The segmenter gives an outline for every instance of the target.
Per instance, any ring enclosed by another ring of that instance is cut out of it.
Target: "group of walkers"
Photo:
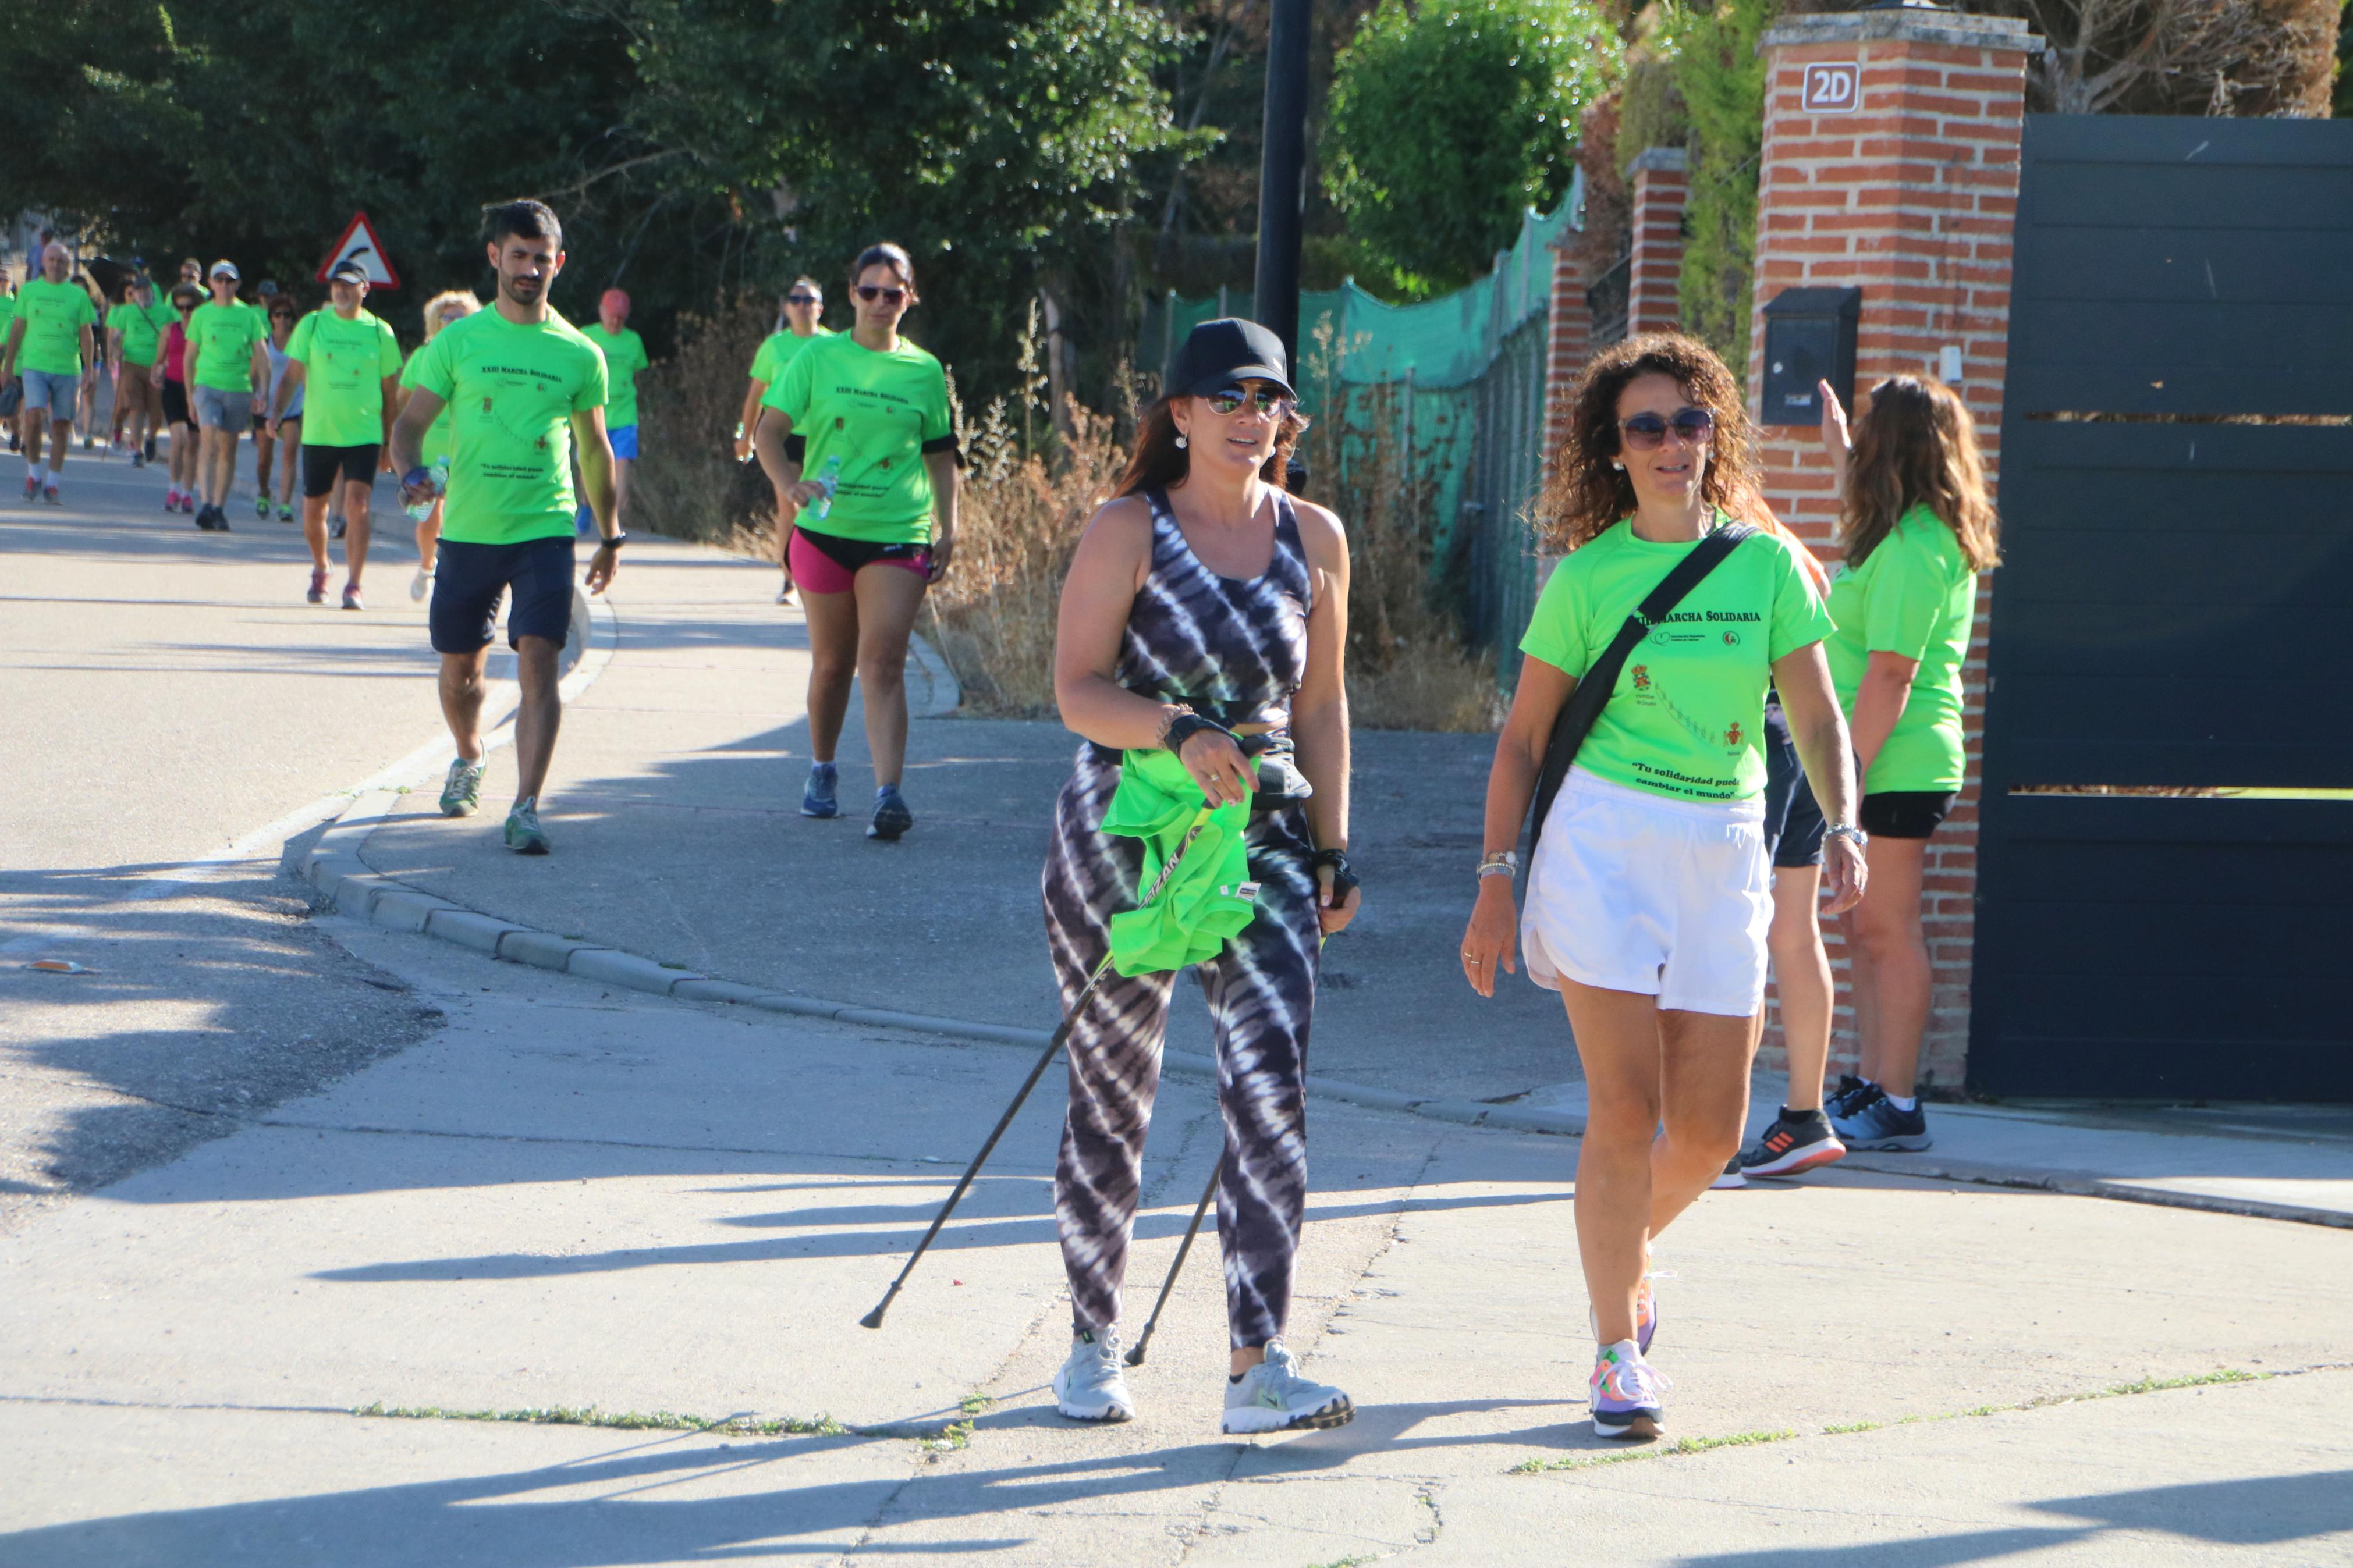
[[[1525,659],[1493,762],[1461,972],[1482,997],[1510,971],[1560,993],[1590,1098],[1575,1183],[1577,1236],[1596,1341],[1590,1411],[1601,1436],[1652,1436],[1663,1422],[1654,1242],[1704,1191],[1746,1174],[1788,1175],[1860,1148],[1926,1148],[1915,1079],[1930,987],[1919,910],[1926,847],[1963,784],[1960,668],[1996,531],[1968,413],[1948,388],[1901,375],[1878,384],[1852,432],[1827,385],[1822,449],[1841,497],[1838,569],[1827,573],[1765,503],[1739,384],[1701,342],[1662,334],[1612,346],[1584,369],[1538,510],[1544,544],[1559,557],[1520,642]],[[1304,1079],[1322,942],[1355,919],[1362,894],[1349,864],[1350,742],[1345,677],[1350,558],[1341,519],[1284,488],[1302,416],[1283,343],[1259,325],[1224,319],[1198,326],[1177,352],[1114,494],[1084,527],[1063,586],[1053,677],[1061,719],[1082,741],[1057,801],[1041,887],[1049,951],[1069,1016],[1069,1102],[1055,1175],[1055,1217],[1072,1302],[1072,1343],[1052,1387],[1063,1415],[1117,1422],[1136,1413],[1121,1357],[1122,1294],[1176,965],[1104,973],[1154,858],[1118,811],[1130,784],[1176,783],[1235,820],[1235,930],[1191,961],[1214,1019],[1224,1141],[1215,1186],[1230,1338],[1223,1429],[1246,1434],[1347,1422],[1350,1396],[1305,1374],[1283,1343],[1308,1185]],[[456,745],[439,804],[453,817],[480,808],[485,660],[503,601],[522,690],[510,849],[547,852],[538,809],[556,736],[579,531],[596,531],[587,590],[614,580],[636,409],[619,389],[644,360],[617,289],[583,331],[548,307],[565,257],[555,214],[526,201],[493,211],[487,236],[495,300],[445,294],[426,306],[426,343],[402,366],[390,328],[364,310],[365,279],[337,271],[328,308],[279,327],[234,301],[235,268],[216,266],[202,306],[180,285],[153,348],[177,480],[188,379],[203,433],[198,524],[225,528],[226,458],[258,385],[269,434],[299,446],[315,602],[326,585],[325,506],[341,500],[355,608],[374,474],[394,470],[418,532],[442,709]],[[810,634],[808,817],[840,814],[838,745],[853,679],[862,684],[875,789],[869,837],[906,834],[904,665],[916,611],[955,553],[957,446],[943,367],[899,331],[919,297],[908,253],[877,244],[852,264],[853,327],[825,332],[820,286],[802,277],[752,368],[736,447],[774,485],[785,583],[800,595]],[[93,323],[63,297],[54,256],[9,329],[0,365],[60,427]],[[1786,1101],[1757,1146],[1740,1149],[1768,974],[1778,982],[1790,1070]],[[1819,921],[1843,921],[1863,1068],[1823,1096],[1833,998]]]
[[[1577,1236],[1596,1341],[1589,1407],[1599,1436],[1655,1436],[1668,1383],[1648,1362],[1662,1319],[1651,1258],[1656,1237],[1727,1173],[1791,1173],[1859,1147],[1926,1148],[1914,1079],[1929,992],[1919,910],[1925,847],[1962,785],[1959,668],[1996,532],[1968,414],[1948,388],[1904,376],[1879,384],[1853,435],[1831,398],[1823,446],[1842,493],[1840,569],[1828,574],[1764,502],[1738,382],[1703,343],[1669,334],[1620,343],[1586,367],[1539,507],[1545,546],[1561,555],[1521,640],[1525,660],[1489,776],[1483,852],[1460,962],[1482,996],[1524,955],[1531,980],[1561,994],[1590,1098],[1575,1183]],[[1339,1425],[1354,1411],[1346,1394],[1307,1378],[1281,1345],[1305,1194],[1304,1067],[1321,937],[1347,925],[1360,897],[1347,865],[1346,550],[1338,519],[1282,491],[1282,458],[1303,427],[1280,342],[1244,322],[1200,326],[1179,352],[1116,496],[1086,527],[1065,584],[1054,676],[1062,719],[1086,741],[1059,802],[1042,886],[1050,954],[1072,1017],[1069,1105],[1056,1178],[1056,1215],[1073,1303],[1073,1344],[1052,1385],[1060,1411],[1082,1421],[1132,1418],[1117,1324],[1172,977],[1148,973],[1088,990],[1116,917],[1136,906],[1143,847],[1104,823],[1123,775],[1156,749],[1173,753],[1210,805],[1247,803],[1251,920],[1198,970],[1215,1020],[1225,1139],[1217,1188],[1231,1349],[1226,1431]],[[1845,922],[1865,1068],[1822,1100],[1831,999],[1818,921],[1822,908]],[[1740,1152],[1768,973],[1779,973],[1791,1089],[1766,1137]],[[1517,851],[1535,805],[1531,861]]]

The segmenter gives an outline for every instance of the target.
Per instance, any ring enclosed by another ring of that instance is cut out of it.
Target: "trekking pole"
[[[1125,1364],[1132,1367],[1144,1364],[1148,1344],[1218,1187],[1222,1167],[1222,1152],[1213,1166],[1208,1180],[1178,1248],[1152,1311],[1136,1342],[1124,1355]]]
[[[934,1241],[1049,1066],[1063,1049],[1074,1023],[1083,1013],[1112,964],[1112,954],[1107,950],[1005,1111],[878,1306],[859,1321],[864,1328],[880,1330],[887,1311],[911,1273]],[[1138,908],[1148,907],[1156,900],[1185,854],[1208,822],[1212,809],[1205,804],[1198,812]]]

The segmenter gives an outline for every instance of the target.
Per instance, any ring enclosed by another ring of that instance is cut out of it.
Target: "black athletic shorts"
[[[380,444],[343,447],[317,446],[306,443],[301,447],[303,495],[311,500],[329,496],[334,491],[339,476],[343,482],[364,484],[372,488],[379,465]]]
[[[430,644],[438,654],[471,654],[493,642],[500,605],[510,586],[515,597],[508,621],[508,641],[514,647],[524,636],[543,637],[561,648],[568,639],[574,588],[575,541],[569,534],[501,545],[442,539],[429,609]]]
[[[1782,709],[1776,700],[1766,707],[1763,745],[1768,767],[1764,805],[1764,827],[1772,864],[1778,868],[1820,865],[1825,821],[1804,773]]]
[[[1949,813],[1957,796],[1953,793],[1924,791],[1866,793],[1860,805],[1860,825],[1869,836],[1894,839],[1927,839]]]
[[[926,553],[930,546],[922,542],[883,542],[834,535],[795,525],[795,531],[819,552],[853,576],[867,564],[881,561],[911,561]]]
[[[193,426],[195,422],[188,401],[186,384],[184,381],[165,379],[161,393],[161,406],[166,426],[176,424]]]

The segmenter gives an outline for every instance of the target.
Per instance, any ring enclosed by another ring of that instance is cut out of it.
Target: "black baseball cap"
[[[1288,379],[1288,360],[1281,339],[1264,325],[1238,318],[1220,318],[1198,324],[1176,351],[1164,390],[1169,395],[1209,395],[1248,379],[1270,382],[1290,398],[1297,396]]]
[[[366,284],[369,280],[365,268],[355,260],[346,258],[337,262],[327,270],[329,282],[342,281]]]

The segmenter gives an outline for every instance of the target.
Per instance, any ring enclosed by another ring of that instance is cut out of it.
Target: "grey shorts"
[[[244,433],[252,424],[254,398],[250,392],[236,392],[198,385],[192,388],[199,427],[226,429],[234,436]]]
[[[20,372],[24,386],[23,406],[27,409],[47,409],[51,422],[70,422],[76,417],[81,378],[77,374],[26,369]]]

